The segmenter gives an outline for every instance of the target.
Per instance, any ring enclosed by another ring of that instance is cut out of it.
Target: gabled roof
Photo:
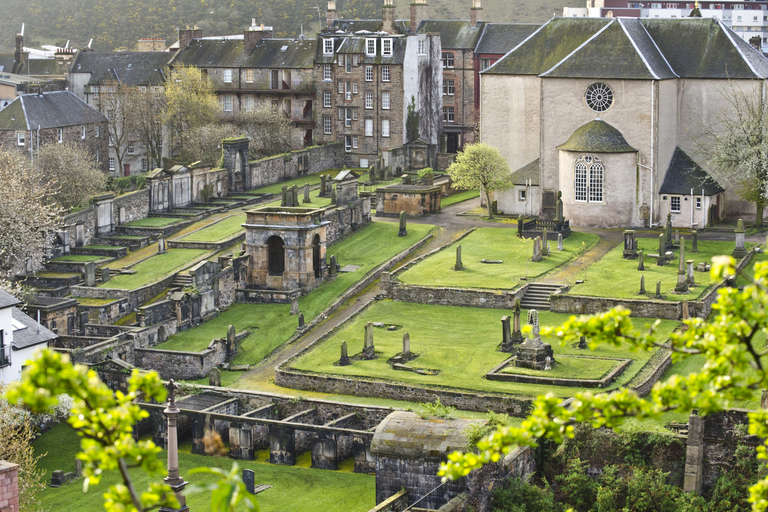
[[[0,72],[10,73],[13,72],[13,67],[15,62],[15,58],[14,54],[0,54]]]
[[[315,45],[315,40],[300,40],[267,38],[262,40],[250,53],[244,52],[244,39],[195,39],[185,48],[179,50],[173,60],[173,64],[189,65],[204,68],[235,68],[239,67],[262,68],[310,68],[314,67]]]
[[[26,94],[19,96],[0,113],[0,130],[18,130],[45,129],[98,123],[106,121],[106,117],[92,108],[70,91],[56,91],[40,94]]]
[[[392,56],[382,56],[379,49],[375,56],[366,56],[366,38],[374,36],[379,39],[389,37],[381,35],[370,35],[362,34],[358,35],[348,34],[330,34],[326,33],[319,37],[324,38],[335,37],[334,54],[323,54],[323,43],[318,44],[316,51],[315,62],[319,64],[330,64],[336,62],[336,54],[355,54],[360,55],[360,64],[401,64],[404,60],[407,38],[395,35],[391,37],[392,41]]]
[[[660,189],[658,193],[665,194],[673,194],[690,195],[691,189],[695,190],[693,195],[700,194],[703,188],[704,194],[708,196],[714,195],[724,191],[724,189],[681,149],[676,147],[665,177]]]
[[[615,128],[599,118],[596,119],[578,128],[564,144],[558,146],[558,149],[567,151],[580,152],[611,153],[618,153],[637,152],[637,150],[631,147],[626,141],[622,134]]]
[[[476,28],[471,28],[471,22],[467,20],[422,20],[417,30],[418,33],[440,33],[441,47],[444,49],[457,49],[474,50],[485,26],[485,22],[477,22]]]
[[[512,173],[510,177],[514,185],[526,185],[528,180],[530,180],[532,186],[538,186],[540,183],[540,159],[537,159],[529,163]]]
[[[56,339],[57,335],[41,325],[18,309],[14,307],[12,311],[12,318],[22,326],[19,330],[14,327],[13,336],[12,348],[16,350],[23,349]]]
[[[112,52],[80,51],[70,67],[70,73],[91,73],[89,84],[97,84],[106,81],[117,81],[128,86],[149,85],[160,85],[164,83],[163,69],[167,66],[172,54],[165,52]]]
[[[41,58],[39,59],[28,59],[24,61],[16,72],[17,74],[28,75],[39,75],[37,76],[53,75],[58,76],[66,73],[66,69],[60,69],[56,59],[52,58]]]
[[[529,23],[516,23],[512,24],[492,23],[487,23],[484,28],[474,51],[477,54],[505,54],[528,37],[535,31],[541,27],[541,24]]]
[[[14,306],[20,304],[20,301],[12,295],[1,289],[0,290],[0,309],[9,307]]]
[[[382,20],[370,19],[338,19],[333,21],[332,26],[333,31],[355,32],[363,30],[370,32],[378,32],[382,30],[383,26]]]

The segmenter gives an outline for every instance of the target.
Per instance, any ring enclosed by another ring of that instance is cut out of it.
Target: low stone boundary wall
[[[431,305],[442,305],[498,309],[514,309],[515,299],[524,297],[527,288],[527,284],[513,291],[495,290],[487,290],[460,288],[434,287],[409,285],[391,281],[384,286],[386,295],[393,300]]]
[[[542,377],[531,375],[520,374],[502,373],[501,370],[512,362],[513,358],[509,358],[493,369],[486,374],[486,379],[507,382],[515,382],[544,385],[549,385],[569,387],[604,388],[608,386],[626,370],[634,360],[628,359],[610,358],[590,356],[564,355],[558,357],[570,357],[586,359],[595,359],[610,360],[620,362],[618,366],[614,368],[606,375],[600,379],[575,379],[551,377]]]
[[[550,296],[550,311],[555,313],[572,314],[594,314],[604,312],[617,307],[621,307],[631,310],[633,317],[648,318],[655,318],[671,320],[679,320],[682,315],[682,303],[660,300],[618,299],[555,293]]]
[[[400,512],[406,509],[408,505],[408,493],[406,490],[402,490],[380,503],[375,507],[369,510],[368,512]]]
[[[671,351],[664,349],[659,349],[659,351],[650,358],[645,365],[638,373],[626,386],[636,392],[639,396],[644,397],[650,392],[654,384],[657,382],[672,363]],[[644,378],[642,376],[644,369],[655,366],[655,369]]]
[[[168,242],[168,248],[195,249],[213,251],[218,251],[228,246],[245,240],[245,232],[243,232],[232,236],[224,240],[216,242],[186,242],[181,239]]]
[[[199,352],[187,352],[166,350],[151,348],[135,348],[135,365],[143,369],[156,370],[163,379],[173,378],[177,380],[194,380],[204,378],[215,367],[225,362],[227,354],[226,341],[217,339],[211,342],[206,350]]]

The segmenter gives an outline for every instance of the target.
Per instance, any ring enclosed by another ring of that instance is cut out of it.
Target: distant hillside
[[[25,42],[26,46],[38,46],[42,44],[64,44],[68,39],[73,47],[84,47],[92,37],[94,48],[104,50],[123,48],[132,49],[139,38],[146,37],[164,37],[169,44],[177,40],[176,28],[197,24],[207,36],[238,33],[255,18],[257,22],[274,26],[277,36],[297,36],[303,26],[305,34],[313,35],[324,21],[327,0],[41,0],[5,0],[4,19],[0,26],[0,52],[13,51],[14,38],[22,23],[26,23]],[[544,22],[555,14],[561,15],[563,6],[584,3],[576,0],[485,0],[480,19],[498,22]],[[337,8],[345,18],[379,18],[382,0],[337,0]],[[468,18],[471,0],[432,0],[429,7],[430,17],[435,19]],[[408,19],[411,0],[395,0],[398,19]]]

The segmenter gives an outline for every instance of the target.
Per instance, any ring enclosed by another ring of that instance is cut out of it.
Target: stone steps
[[[191,275],[187,274],[177,273],[172,282],[171,287],[186,288],[184,287],[192,286],[193,282],[193,279]]]
[[[549,299],[550,295],[564,287],[565,285],[544,283],[530,283],[527,288],[525,294],[521,300],[521,306],[523,309],[550,310]]]

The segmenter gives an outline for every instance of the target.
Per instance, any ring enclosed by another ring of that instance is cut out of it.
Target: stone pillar
[[[281,188],[281,205],[279,206],[287,206],[288,204],[288,198],[287,187],[288,186],[284,185]]]
[[[334,184],[331,184],[331,203],[332,205],[336,205],[337,203],[337,188],[332,185]]]
[[[293,428],[282,425],[269,424],[269,431],[270,455],[270,463],[274,464],[289,465],[295,465],[296,461],[295,444],[295,432]]]
[[[516,297],[513,315],[513,323],[512,328],[511,339],[512,343],[522,343],[524,340],[521,330],[520,315],[520,299]]]
[[[638,251],[638,271],[643,271],[645,270],[644,265],[644,252],[642,249]]]
[[[735,247],[732,256],[737,259],[743,258],[747,253],[745,249],[745,230],[744,225],[742,219],[738,219],[737,227],[734,231],[735,235]]]
[[[691,231],[692,239],[692,247],[691,252],[698,252],[697,241],[698,243],[698,234],[697,230],[693,230]]]
[[[510,325],[510,316],[506,315],[501,318],[502,328],[502,340],[501,351],[507,353],[511,353],[514,351],[513,346]]]
[[[646,292],[645,288],[644,275],[640,277],[641,278],[639,294],[644,295]]]
[[[399,215],[399,226],[398,237],[402,237],[407,235],[407,228],[406,221],[407,215],[405,211],[401,211]]]
[[[665,239],[665,253],[667,248],[673,248],[672,235],[671,212],[667,216],[667,222],[665,226],[665,233],[664,231]]]
[[[364,359],[374,359],[375,357],[374,339],[373,330],[373,323],[368,321],[365,325],[363,356]]]
[[[688,432],[686,452],[684,483],[684,491],[694,493],[700,495],[702,490],[703,470],[704,442],[703,436],[704,432],[704,423],[702,418],[695,414],[691,414],[688,423]]]
[[[407,361],[411,356],[410,343],[410,338],[409,333],[406,332],[403,336],[402,345],[402,354],[403,358]]]
[[[304,187],[304,192],[303,203],[309,203],[311,202],[310,197],[310,188],[308,182]]]
[[[320,186],[319,197],[326,197],[326,179],[327,179],[325,175],[321,175],[320,178]]]
[[[659,235],[659,252],[657,262],[657,266],[663,266],[664,264],[666,248],[666,235],[663,233]]]
[[[563,243],[563,238],[562,233],[558,233],[558,240],[557,251],[561,251],[564,250]]]
[[[171,487],[180,505],[179,509],[161,508],[161,512],[180,511],[188,511],[188,509],[183,491],[187,484],[179,474],[178,451],[177,416],[180,412],[175,403],[175,391],[177,388],[172,378],[166,386],[168,390],[168,403],[167,408],[163,411],[167,418],[167,466],[168,474],[163,481]]]
[[[458,245],[456,251],[456,261],[455,265],[454,270],[459,271],[464,270],[464,267],[462,263],[461,252],[461,245]]]
[[[676,293],[684,294],[688,292],[688,287],[686,283],[685,258],[685,240],[683,237],[680,241],[679,263],[678,272],[678,278],[675,290]]]
[[[694,260],[687,260],[686,263],[687,267],[686,274],[686,284],[690,287],[696,286],[695,282],[694,273]]]
[[[337,443],[335,434],[325,433],[316,433],[311,440],[311,467],[315,468],[335,470],[338,469],[337,450]]]
[[[657,299],[661,299],[663,298],[661,294],[661,282],[659,281],[657,281],[656,288],[656,293],[655,298]]]

